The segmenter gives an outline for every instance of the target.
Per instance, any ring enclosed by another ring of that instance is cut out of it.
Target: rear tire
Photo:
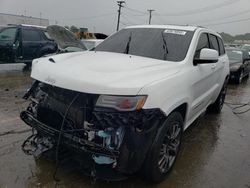
[[[249,73],[244,77],[247,79],[249,78]]]
[[[219,95],[214,103],[209,106],[207,110],[210,114],[211,113],[219,114],[221,111],[224,103],[227,90],[227,87],[228,81],[227,79],[224,83]]]
[[[172,169],[178,155],[181,143],[181,139],[183,130],[183,120],[182,115],[178,112],[173,112],[167,117],[166,121],[164,121],[161,127],[158,131],[158,133],[145,161],[144,162],[144,173],[147,179],[148,179],[154,182],[159,182],[164,180],[171,170]]]
[[[236,84],[241,84],[244,76],[243,71],[244,70],[240,70],[236,78]]]

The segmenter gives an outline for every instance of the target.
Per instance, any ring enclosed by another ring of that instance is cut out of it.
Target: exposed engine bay
[[[36,81],[35,81],[29,91],[25,94],[24,98],[31,101],[27,109],[20,114],[22,120],[27,124],[33,128],[33,133],[23,144],[23,150],[28,154],[38,156],[49,150],[56,150],[58,146],[80,153],[86,154],[90,161],[95,164],[108,166],[117,172],[125,174],[130,174],[139,170],[156,135],[158,123],[164,115],[157,109],[122,112],[115,109],[99,107],[95,105],[99,95],[93,94],[82,93],[56,87]],[[89,174],[94,175],[91,169]]]

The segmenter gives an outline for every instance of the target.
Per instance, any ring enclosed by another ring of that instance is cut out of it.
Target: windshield
[[[242,51],[232,50],[227,50],[227,54],[230,61],[232,63],[235,61],[241,61],[243,57],[243,55]]]
[[[4,28],[6,29],[2,29],[0,32],[0,41],[14,41],[15,39],[17,28]]]
[[[46,37],[50,39],[52,39],[58,44],[61,49],[65,49],[71,47],[72,47],[71,50],[73,49],[77,49],[78,52],[79,50],[79,48],[83,50],[87,50],[85,46],[81,43],[81,41],[77,39],[75,35],[71,32],[63,27],[55,25],[51,25],[53,26],[48,26],[45,32]],[[76,48],[73,48],[74,47]]]
[[[101,44],[96,47],[95,51],[102,51],[119,53],[123,53],[163,60],[174,61],[181,61],[185,58],[194,33],[194,32],[190,31],[186,31],[154,28],[132,28],[130,29],[124,29],[115,34],[102,42]]]

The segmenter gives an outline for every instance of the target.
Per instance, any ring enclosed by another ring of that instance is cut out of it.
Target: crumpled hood
[[[88,93],[122,95],[135,95],[145,86],[153,82],[175,74],[181,67],[180,63],[174,62],[170,62],[135,56],[124,54],[105,52],[84,51],[86,52],[79,52],[63,54],[37,59],[33,61],[31,77],[42,82],[59,87],[76,91]]]
[[[46,30],[50,37],[52,39],[56,42],[59,47],[59,48],[64,49],[68,47],[75,47],[80,48],[84,50],[86,50],[85,46],[81,43],[81,42],[72,32],[61,26],[55,25],[51,25],[47,27]]]

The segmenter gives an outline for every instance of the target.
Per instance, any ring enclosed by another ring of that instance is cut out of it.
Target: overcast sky
[[[188,24],[203,25],[219,32],[226,32],[232,34],[242,34],[250,32],[250,0],[174,0],[126,0],[125,6],[122,10],[121,24],[121,28],[126,25],[145,24],[149,23],[147,9],[154,9],[152,20],[152,24]],[[56,20],[59,25],[75,25],[79,27],[88,27],[90,31],[103,32],[109,34],[115,32],[117,20],[117,11],[118,7],[115,0],[73,0],[69,1],[63,0],[0,0],[0,13],[20,14],[29,16],[40,17],[40,11],[43,18],[47,18],[50,20],[50,24],[55,24]]]

